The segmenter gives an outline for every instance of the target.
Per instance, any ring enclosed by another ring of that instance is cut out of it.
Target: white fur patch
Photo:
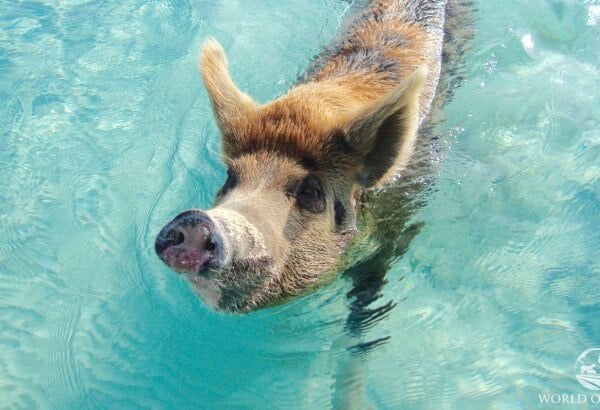
[[[239,259],[257,258],[267,254],[263,238],[259,230],[246,219],[243,215],[236,211],[219,207],[211,210],[207,213],[218,223],[224,235],[225,258],[224,265],[230,264],[232,260]]]

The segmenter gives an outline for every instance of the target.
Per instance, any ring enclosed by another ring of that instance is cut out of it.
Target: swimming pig
[[[375,0],[363,10],[345,32],[317,57],[295,87],[274,101],[261,106],[235,85],[228,72],[224,49],[214,40],[208,40],[201,49],[200,68],[222,138],[223,159],[227,167],[227,178],[211,210],[192,209],[179,214],[160,231],[155,244],[156,254],[173,270],[187,275],[195,291],[214,309],[233,312],[246,312],[280,303],[311,290],[328,280],[344,267],[344,256],[357,234],[357,198],[365,190],[385,183],[406,166],[413,152],[419,126],[429,112],[440,75],[444,19],[448,6],[444,0]]]

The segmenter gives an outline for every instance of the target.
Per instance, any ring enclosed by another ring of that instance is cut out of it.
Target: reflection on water
[[[477,2],[476,34],[466,61],[464,80],[418,157],[426,164],[401,177],[399,187],[368,195],[364,216],[382,222],[364,252],[370,255],[333,284],[294,302],[245,316],[229,316],[209,311],[192,293],[185,282],[162,266],[152,252],[153,240],[162,223],[180,209],[207,206],[224,179],[217,132],[195,68],[198,45],[208,36],[218,37],[228,51],[235,80],[260,101],[270,100],[290,87],[315,53],[335,34],[350,3],[343,1],[254,2],[198,0],[177,2],[153,1],[95,2],[33,2],[0,4],[0,181],[0,404],[9,407],[183,407],[244,405],[250,407],[342,407],[349,402],[378,407],[533,407],[543,393],[589,393],[576,379],[575,361],[582,352],[600,345],[597,318],[600,314],[600,148],[598,90],[600,83],[597,5],[591,2]]]

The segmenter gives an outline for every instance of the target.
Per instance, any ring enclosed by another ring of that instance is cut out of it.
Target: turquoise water
[[[423,226],[402,257],[392,264],[382,294],[372,307],[396,304],[387,314],[367,324],[360,335],[350,335],[345,326],[351,302],[345,295],[353,286],[345,278],[293,303],[244,316],[228,316],[210,311],[194,295],[184,281],[161,264],[153,252],[153,240],[164,223],[183,208],[207,207],[225,178],[216,128],[196,70],[197,48],[208,35],[217,37],[228,52],[235,81],[261,102],[272,99],[289,88],[313,56],[336,33],[350,4],[344,0],[250,1],[74,1],[1,1],[0,7],[0,408],[115,408],[282,407],[305,408],[342,406],[345,400],[378,408],[475,407],[529,408],[540,405],[539,393],[592,394],[575,380],[575,362],[581,351],[600,346],[600,25],[599,1],[477,1],[476,34],[468,55],[466,79],[445,109],[447,117],[439,131],[439,160],[432,168],[434,182],[419,195],[424,203],[410,218]],[[382,338],[388,338],[365,351],[351,347]]]

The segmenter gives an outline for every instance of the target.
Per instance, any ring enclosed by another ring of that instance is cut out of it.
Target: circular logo
[[[581,353],[576,362],[575,366],[577,373],[576,378],[582,386],[590,390],[600,390],[600,348],[592,348]]]

